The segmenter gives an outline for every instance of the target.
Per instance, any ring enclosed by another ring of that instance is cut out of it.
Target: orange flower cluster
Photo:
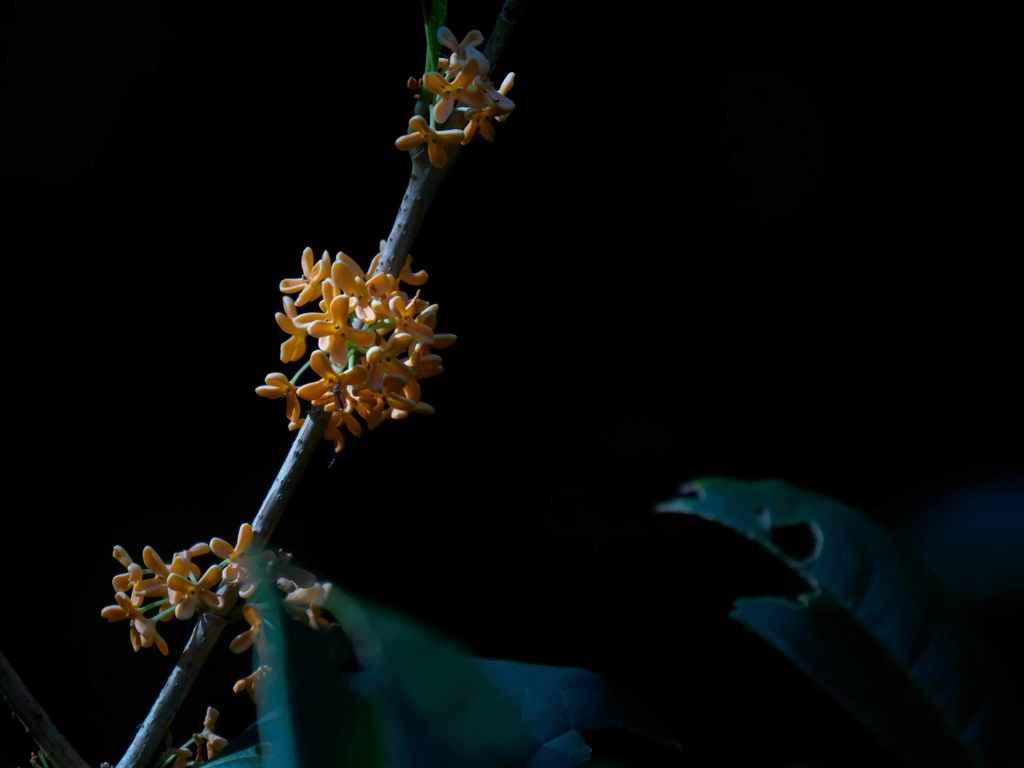
[[[256,584],[241,561],[254,539],[251,524],[245,523],[240,527],[234,547],[219,537],[208,542],[201,542],[175,554],[169,567],[152,546],[145,546],[142,554],[143,566],[135,562],[123,547],[114,546],[113,556],[126,570],[112,578],[112,585],[115,591],[115,604],[102,609],[101,616],[111,622],[129,621],[130,644],[135,651],[154,646],[165,656],[169,653],[168,645],[158,630],[158,624],[172,619],[189,620],[200,607],[219,610],[223,607],[223,597],[216,590],[222,584],[238,586],[240,596],[247,597],[253,594]],[[223,560],[203,570],[192,560],[212,553]]]
[[[454,144],[467,144],[478,134],[488,141],[493,141],[495,136],[493,121],[504,122],[516,106],[507,95],[514,82],[514,73],[509,73],[497,89],[489,78],[491,64],[478,48],[483,42],[483,34],[478,30],[471,30],[460,43],[448,27],[440,27],[437,33],[438,41],[452,51],[449,57],[438,59],[439,72],[426,72],[419,82],[410,78],[410,84],[417,89],[421,88],[434,95],[430,123],[418,114],[410,119],[407,134],[396,140],[396,148],[407,152],[426,144],[429,160],[434,167],[445,167],[448,159],[445,147]],[[456,109],[465,115],[465,128],[438,130],[434,126],[445,124]]]
[[[307,342],[316,344],[306,364],[291,378],[280,372],[269,373],[255,393],[269,399],[284,399],[289,429],[298,429],[303,422],[302,399],[330,413],[325,435],[339,453],[344,447],[345,431],[359,437],[363,426],[354,416],[359,415],[371,430],[387,419],[404,419],[412,413],[433,413],[433,407],[421,400],[420,380],[442,373],[441,357],[434,351],[452,345],[456,335],[436,332],[438,306],[399,289],[401,282],[417,288],[427,281],[426,271],[412,272],[410,255],[398,278],[375,270],[383,253],[377,253],[366,271],[342,251],[332,259],[326,251],[317,262],[311,248],[304,249],[301,258],[302,277],[282,280],[279,287],[284,295],[284,312],[276,315],[278,326],[289,336],[281,346],[280,358],[283,363],[296,362],[307,354]],[[298,381],[308,366],[319,378],[299,386]],[[318,311],[301,313],[295,309],[318,299]],[[289,294],[299,294],[294,303]]]
[[[175,554],[169,567],[152,546],[144,548],[142,558],[145,567],[135,562],[123,547],[115,546],[112,555],[126,569],[112,578],[116,604],[102,608],[101,616],[111,622],[128,621],[131,645],[135,651],[154,646],[166,656],[170,649],[158,630],[158,623],[191,619],[200,608],[220,610],[225,606],[219,586],[237,587],[239,596],[246,600],[254,595],[261,579],[272,573],[278,587],[287,594],[282,603],[288,613],[317,630],[330,625],[322,614],[322,608],[331,584],[318,582],[314,575],[292,564],[289,553],[264,551],[258,559],[251,554],[254,533],[250,523],[242,523],[234,545],[216,536],[209,543],[201,542]],[[241,613],[249,627],[230,641],[229,648],[233,653],[243,653],[258,641],[262,628],[262,616],[252,604],[244,604]],[[203,571],[192,560],[212,553],[222,560]],[[238,690],[252,690],[265,671],[254,677],[237,681]]]

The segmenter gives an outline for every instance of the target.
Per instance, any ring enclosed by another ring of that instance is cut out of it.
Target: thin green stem
[[[145,612],[154,608],[159,607],[168,603],[168,598],[163,598],[159,600],[152,602],[141,607],[141,611]]]
[[[289,383],[294,386],[305,371],[309,368],[312,357],[294,374]]]
[[[160,612],[151,617],[151,620],[155,622],[160,621],[164,617],[172,613],[176,610],[176,606],[172,606]]]

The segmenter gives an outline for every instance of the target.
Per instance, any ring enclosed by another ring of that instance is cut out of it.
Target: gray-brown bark
[[[29,691],[4,654],[0,650],[0,692],[29,734],[39,745],[54,768],[88,768],[87,764],[67,741]]]

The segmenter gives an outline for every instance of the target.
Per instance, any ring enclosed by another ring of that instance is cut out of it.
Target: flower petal
[[[435,133],[436,142],[443,144],[456,144],[461,142],[464,137],[464,131],[460,129],[450,129],[436,132]]]
[[[457,39],[450,29],[445,26],[440,26],[437,31],[437,39],[439,43],[453,51],[460,47]]]
[[[353,343],[360,347],[369,347],[374,345],[376,341],[376,334],[374,331],[362,330],[358,330],[354,328],[350,328],[346,334],[347,338]]]
[[[451,86],[445,78],[436,72],[427,72],[422,79],[422,84],[425,89],[436,95],[442,96],[450,90]]]
[[[450,117],[454,108],[454,99],[449,96],[446,96],[439,100],[434,107],[434,119],[437,124],[444,124]]]
[[[147,545],[143,551],[143,560],[147,567],[157,575],[166,579],[169,573],[169,570],[164,562],[153,548]]]
[[[239,555],[247,551],[252,542],[254,533],[250,523],[246,522],[240,526],[235,547],[235,554]]]
[[[216,565],[211,565],[200,579],[196,587],[196,589],[209,591],[218,584],[221,578],[221,571],[220,567]]]
[[[423,133],[412,133],[399,137],[395,142],[396,148],[403,151],[409,151],[421,145],[424,141],[426,137]]]
[[[428,144],[428,156],[432,166],[436,168],[443,168],[447,163],[447,156],[443,147],[438,141],[430,141]]]
[[[233,553],[233,549],[229,542],[218,537],[216,537],[210,540],[210,548],[217,557],[221,559],[229,559]]]

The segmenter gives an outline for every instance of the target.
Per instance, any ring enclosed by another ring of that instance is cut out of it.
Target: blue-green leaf
[[[252,746],[243,750],[232,753],[203,764],[207,768],[262,768],[261,758],[258,747]]]
[[[982,646],[972,634],[969,622],[931,574],[878,527],[856,511],[837,502],[775,481],[750,483],[714,478],[683,485],[679,497],[658,505],[658,513],[693,515],[722,525],[762,546],[803,583],[805,592],[796,601],[774,596],[740,598],[732,617],[771,644],[863,724],[884,745],[905,758],[951,765],[982,765],[991,746],[995,688]]]
[[[580,730],[622,728],[626,718],[612,690],[602,678],[586,670],[474,658],[454,642],[408,618],[332,587],[324,607],[339,621],[338,629],[316,632],[284,615],[278,596],[267,590],[255,598],[264,621],[258,661],[273,668],[261,698],[265,713],[261,720],[260,741],[265,744],[263,768],[297,768],[309,765],[404,768],[490,768],[494,766],[542,766],[547,759],[567,768],[581,763]]]

